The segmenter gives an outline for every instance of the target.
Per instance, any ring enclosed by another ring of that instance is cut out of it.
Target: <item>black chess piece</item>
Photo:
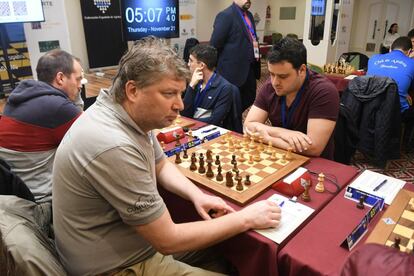
[[[191,171],[196,171],[197,169],[196,161],[197,162],[195,155],[193,156],[192,154],[190,168]]]
[[[237,180],[237,184],[236,189],[238,191],[243,191],[244,189],[243,185],[242,184],[241,178],[240,176]]]
[[[183,154],[183,158],[185,159],[189,158],[188,157],[187,149],[184,149]]]
[[[236,155],[233,154],[232,157],[231,164],[233,165],[238,162],[236,160]]]
[[[176,152],[175,155],[176,155],[175,164],[180,164],[182,161],[180,157],[180,153],[178,152]]]
[[[358,209],[364,209],[365,206],[364,205],[365,197],[364,196],[360,196],[359,201],[356,206]]]
[[[400,246],[401,238],[398,236],[397,235],[394,239],[394,245],[393,243],[392,247],[397,249],[400,250]]]
[[[199,165],[198,172],[201,174],[205,173],[206,169],[205,171],[204,162],[204,158],[202,153],[200,153],[199,161]]]
[[[221,181],[223,180],[223,176],[221,172],[222,172],[222,170],[221,165],[218,165],[216,179],[217,181]]]
[[[228,187],[232,187],[234,186],[232,172],[230,171],[229,170],[226,174],[226,186]]]
[[[245,178],[245,182],[243,183],[247,186],[251,185],[250,176],[251,175],[246,175]]]
[[[218,155],[216,155],[215,165],[220,165],[220,156]]]
[[[213,178],[214,176],[214,174],[212,168],[212,161],[207,161],[207,169],[206,176],[209,178]]]

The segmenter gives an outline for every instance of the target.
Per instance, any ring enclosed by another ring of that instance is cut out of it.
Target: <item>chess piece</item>
[[[193,159],[194,157],[195,163],[197,161],[196,154],[194,151],[191,155],[191,159]]]
[[[219,155],[216,155],[215,165],[220,165],[220,160],[219,157],[220,159]]]
[[[184,159],[188,159],[188,156],[187,149],[184,149],[183,153],[183,157]]]
[[[401,238],[398,236],[397,235],[394,239],[394,245],[393,243],[392,247],[397,249],[400,250],[400,246]]]
[[[178,152],[175,153],[176,159],[175,160],[175,164],[180,164],[182,161],[180,157],[180,153]]]
[[[240,176],[238,180],[237,178],[237,182],[236,189],[238,191],[243,191],[244,189],[243,185],[242,184],[241,178]]]
[[[212,153],[212,152],[209,148],[206,152],[206,162],[213,162]]]
[[[231,153],[232,152],[235,150],[233,139],[229,139],[229,145],[228,149]]]
[[[218,165],[217,171],[216,180],[221,182],[222,180],[223,182],[223,176],[221,172],[222,172],[222,170],[221,165]]]
[[[252,136],[250,137],[250,141],[249,148],[251,149],[255,149],[256,147],[254,140],[254,136]]]
[[[247,174],[245,177],[244,185],[245,184],[247,186],[251,185],[250,177],[251,176]]]
[[[318,182],[316,186],[315,187],[315,191],[321,193],[323,193],[325,189],[324,186],[324,181],[325,175],[321,172],[318,176]]]
[[[245,156],[244,158],[244,153],[240,153],[240,155],[238,159],[241,163],[245,162],[246,160]]]
[[[254,155],[254,161],[259,162],[261,161],[260,152],[261,151],[257,150]]]
[[[226,186],[229,187],[233,187],[234,185],[233,181],[232,172],[230,171],[229,170],[226,174]]]
[[[282,165],[283,164],[287,163],[286,158],[286,153],[281,155],[283,156],[282,157],[279,161]]]
[[[238,172],[239,171],[237,166],[237,162],[236,160],[233,164],[233,169],[231,169],[235,172]]]
[[[232,157],[231,164],[234,165],[234,163],[237,163],[236,159],[236,155],[233,154]]]
[[[242,147],[240,144],[240,140],[236,139],[235,142],[235,148],[237,149],[241,149]]]
[[[165,149],[165,142],[163,141],[160,142],[163,152]]]
[[[175,124],[179,124],[182,123],[181,116],[182,115],[177,115],[177,117],[175,121]]]
[[[197,169],[196,160],[197,162],[195,155],[191,157],[191,161],[190,168],[191,171],[196,171]]]
[[[237,181],[240,180],[242,180],[242,178],[239,173],[239,171],[236,171],[236,175],[234,179]]]
[[[287,160],[291,160],[292,158],[292,148],[289,147],[287,150],[286,157],[285,157]]]
[[[303,193],[302,194],[302,200],[306,202],[312,201],[311,200],[309,192],[310,186],[307,182],[304,185],[304,189],[305,189]]]
[[[258,150],[259,152],[263,151],[264,148],[263,143],[263,136],[259,136],[259,138],[258,143],[259,141]]]
[[[192,130],[189,130],[187,134],[188,136],[188,142],[190,142],[194,139],[193,135]]]
[[[254,156],[250,154],[249,157],[249,161],[248,162],[249,164],[253,164],[254,162],[253,157]]]
[[[270,154],[272,153],[272,142],[270,141],[268,141],[268,145],[266,151],[269,155]]]
[[[365,206],[364,205],[365,197],[364,196],[360,196],[359,199],[359,200],[356,206],[358,209],[364,209]]]
[[[175,134],[174,136],[176,141],[175,146],[176,147],[180,147],[181,146],[180,139],[180,135],[179,134]]]
[[[212,161],[207,161],[207,169],[206,176],[209,178],[213,178],[214,176],[214,174],[212,168]]]
[[[198,172],[201,174],[205,173],[204,161],[204,157],[202,153],[200,153],[199,160],[199,165]]]
[[[276,153],[275,149],[274,151],[273,149],[270,157],[270,160],[274,161],[277,160]]]

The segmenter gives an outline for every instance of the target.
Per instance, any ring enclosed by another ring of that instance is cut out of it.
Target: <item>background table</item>
[[[330,275],[338,273],[347,257],[351,253],[346,249],[339,246],[358,224],[369,209],[366,207],[362,210],[356,208],[356,202],[344,198],[344,191],[341,191],[336,197],[299,232],[296,236],[292,238],[280,252],[278,258],[279,271],[280,275]],[[384,211],[376,215],[369,225],[368,231],[363,238],[352,250],[362,245],[382,216]],[[414,184],[406,184],[404,189],[414,190]]]
[[[350,81],[349,79],[345,79],[346,76],[345,75],[333,74],[325,74],[325,77],[329,79],[335,86],[340,94],[346,89]]]
[[[222,242],[216,246],[217,250],[221,253],[235,265],[241,275],[278,275],[277,262],[277,253],[279,249],[325,206],[336,195],[327,193],[316,193],[313,188],[310,191],[312,201],[304,204],[316,210],[309,219],[306,221],[280,245],[264,237],[253,231],[248,231]],[[312,158],[305,167],[318,173],[322,171],[326,174],[333,174],[337,177],[338,183],[341,189],[347,185],[357,174],[357,170],[352,167],[321,158]],[[160,192],[169,210],[174,221],[178,223],[192,221],[200,219],[192,204],[171,193],[160,188]],[[254,201],[269,198],[276,191],[272,190],[268,190]],[[230,202],[227,203],[237,210],[242,208]],[[325,181],[326,188],[332,190],[334,187]],[[317,176],[312,177],[314,185],[317,183]]]

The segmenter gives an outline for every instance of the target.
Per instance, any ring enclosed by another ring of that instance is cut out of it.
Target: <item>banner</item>
[[[123,38],[122,23],[120,12],[120,5],[118,0],[80,0],[85,37],[90,68],[107,67],[117,65],[121,57],[127,48],[127,41]]]

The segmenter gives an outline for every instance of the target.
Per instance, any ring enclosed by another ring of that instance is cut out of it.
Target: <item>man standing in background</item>
[[[254,20],[252,15],[248,10],[251,5],[251,0],[234,0],[233,4],[218,14],[215,19],[213,32],[209,43],[214,46],[218,51],[218,60],[217,71],[227,80],[238,87],[240,92],[242,104],[242,111],[251,106],[254,101],[256,94],[256,79],[260,79],[260,72],[259,45]]]

